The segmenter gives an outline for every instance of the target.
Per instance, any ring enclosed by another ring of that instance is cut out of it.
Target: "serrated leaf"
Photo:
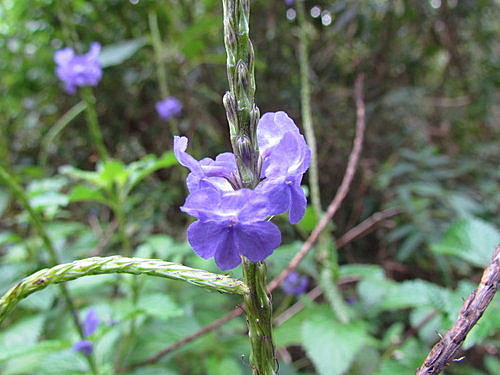
[[[479,267],[485,267],[491,259],[495,247],[500,241],[500,233],[490,224],[484,221],[475,218],[473,219],[459,220],[452,224],[441,242],[436,244],[431,245],[431,249],[437,253],[457,256]]]
[[[343,324],[333,320],[331,315],[323,314],[319,314],[304,322],[301,329],[301,334],[304,347],[308,356],[312,361],[319,374],[324,375],[339,375],[345,373],[350,367],[356,355],[368,338],[365,327],[361,321],[353,321],[347,324]]]
[[[136,38],[138,39],[127,40],[115,43],[115,44],[104,46],[101,50],[98,58],[103,68],[111,66],[120,64],[122,63],[131,57],[141,48],[146,44],[146,38]]]

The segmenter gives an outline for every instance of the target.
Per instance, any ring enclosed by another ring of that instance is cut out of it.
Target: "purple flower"
[[[171,119],[172,117],[177,116],[181,113],[182,109],[182,104],[179,100],[174,97],[168,97],[163,100],[156,103],[156,109],[159,115],[163,120],[167,121]]]
[[[305,195],[300,185],[303,175],[309,167],[311,152],[299,130],[291,118],[285,112],[265,113],[260,120],[257,129],[258,142],[262,160],[262,169],[261,176],[265,178],[256,189],[268,197],[271,204],[270,211],[273,216],[288,211],[290,223],[294,224],[300,221],[304,215],[307,204]]]
[[[236,184],[236,174],[237,168],[234,154],[230,153],[224,153],[220,154],[216,157],[215,161],[209,158],[204,158],[199,162],[186,152],[188,141],[187,137],[182,137],[174,136],[174,153],[180,164],[188,168],[191,172],[188,176],[186,181],[189,191],[193,192],[209,185],[215,186],[223,191],[233,191],[234,184]]]
[[[92,353],[93,349],[93,343],[87,340],[81,340],[77,342],[76,342],[73,347],[73,351],[77,352],[77,351],[82,353],[86,355],[90,355]]]
[[[101,46],[98,42],[91,43],[89,52],[81,55],[76,55],[73,49],[69,47],[56,51],[54,55],[54,59],[57,65],[56,72],[57,75],[64,83],[65,90],[71,94],[75,94],[77,86],[96,86],[102,77],[102,68],[98,58]]]
[[[292,5],[294,1],[295,0],[284,0],[286,5]]]
[[[98,315],[94,309],[90,309],[87,313],[83,322],[82,326],[83,336],[86,338],[93,334],[99,325],[100,321]],[[79,340],[74,344],[73,349],[74,351],[78,351],[86,355],[90,355],[93,350],[93,343],[88,340]]]
[[[257,129],[257,139],[260,152],[261,180],[255,190],[243,189],[238,173],[235,155],[231,153],[222,153],[214,159],[206,158],[198,161],[186,152],[188,141],[186,137],[174,137],[174,153],[179,162],[190,170],[186,181],[190,194],[181,210],[198,219],[187,229],[188,240],[197,254],[206,259],[214,257],[217,265],[224,270],[233,268],[241,263],[241,255],[253,261],[261,261],[271,254],[280,243],[281,237],[278,227],[266,220],[270,216],[288,212],[291,224],[297,223],[304,215],[307,203],[304,192],[301,187],[302,178],[310,163],[310,150],[292,119],[284,112],[266,113],[259,122]]]
[[[233,192],[225,193],[214,187],[210,186],[198,190],[190,194],[181,210],[199,219],[191,224],[187,231],[188,241],[199,256],[205,259],[214,258],[218,267],[223,270],[231,269],[239,265],[243,256],[254,262],[263,260],[273,252],[281,243],[281,234],[278,228],[266,219],[268,215],[268,206],[266,197],[253,190],[247,189],[240,189]]]
[[[99,318],[95,310],[94,309],[90,309],[87,313],[83,322],[83,326],[82,328],[84,337],[87,337],[93,334],[97,328],[99,324],[100,323]]]
[[[291,295],[297,296],[305,293],[309,284],[309,280],[307,276],[301,276],[297,271],[292,271],[283,281],[281,285],[282,288],[286,294]]]

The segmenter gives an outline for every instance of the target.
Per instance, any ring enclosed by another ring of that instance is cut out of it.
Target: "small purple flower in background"
[[[284,0],[287,6],[288,4],[289,6],[293,4],[294,0]]]
[[[87,313],[85,317],[85,319],[83,323],[83,333],[85,337],[87,337],[93,334],[97,328],[99,324],[100,323],[99,318],[95,310],[94,309],[90,309]]]
[[[90,309],[87,313],[83,322],[82,326],[83,336],[86,338],[93,334],[99,325],[100,321],[98,315],[94,309]],[[80,340],[74,344],[73,349],[74,351],[78,351],[84,354],[89,355],[93,352],[93,343],[88,340]]]
[[[76,343],[75,343],[73,347],[73,351],[77,352],[77,351],[82,353],[86,355],[90,355],[92,353],[93,349],[93,344],[91,341],[85,340],[81,340]]]
[[[182,109],[182,104],[179,100],[174,97],[168,97],[163,100],[156,103],[156,110],[159,115],[163,120],[167,121],[171,119],[172,117],[177,116],[181,113]]]
[[[96,86],[102,77],[102,68],[98,58],[101,46],[98,42],[92,42],[88,53],[80,55],[76,55],[73,49],[69,47],[56,51],[54,55],[54,60],[57,64],[56,73],[60,80],[64,82],[65,89],[68,93],[73,94],[76,92],[76,87],[87,86]]]
[[[292,271],[282,282],[281,286],[285,293],[289,295],[297,296],[305,293],[309,284],[309,279],[307,276],[301,275],[296,271]]]
[[[187,232],[189,242],[197,254],[204,259],[214,257],[217,266],[223,270],[232,269],[240,264],[242,255],[255,262],[263,260],[273,252],[281,243],[281,234],[278,228],[272,223],[266,220],[268,214],[266,198],[253,190],[247,189],[240,189],[233,192],[223,194],[220,190],[210,186],[190,194],[181,210],[199,219],[190,225]]]
[[[310,163],[310,150],[292,119],[285,112],[265,113],[260,120],[257,127],[257,138],[262,168],[260,182],[254,190],[244,189],[239,179],[235,155],[231,153],[222,153],[214,159],[206,158],[198,161],[186,152],[188,141],[186,137],[174,136],[174,153],[179,162],[190,170],[186,182],[190,193],[181,209],[198,220],[190,225],[187,231],[188,241],[198,255],[205,259],[214,257],[217,265],[223,270],[231,269],[241,264],[241,255],[252,261],[262,261],[280,245],[281,235],[278,228],[266,218],[288,211],[290,223],[294,224],[300,221],[304,215],[307,203],[304,192],[301,187],[301,180]]]

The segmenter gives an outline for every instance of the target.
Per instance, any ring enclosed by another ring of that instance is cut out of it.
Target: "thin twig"
[[[343,235],[336,241],[336,245],[337,249],[351,242],[355,239],[365,235],[374,229],[384,221],[403,212],[400,208],[392,208],[375,213],[348,231]]]
[[[460,311],[457,319],[453,327],[444,334],[441,339],[432,349],[420,368],[416,371],[415,375],[435,375],[441,373],[445,366],[453,360],[465,339],[467,335],[481,317],[484,312],[495,295],[500,279],[500,246],[497,246],[493,257],[490,263],[484,271],[478,288],[471,293],[465,301]]]
[[[268,291],[271,292],[278,287],[281,283],[298,265],[310,250],[318,238],[320,234],[326,227],[331,219],[338,210],[342,202],[348,193],[350,185],[353,179],[360,156],[364,134],[365,126],[365,107],[362,94],[363,88],[363,84],[364,74],[359,74],[356,79],[354,87],[354,93],[357,111],[356,132],[353,148],[349,157],[346,171],[340,186],[336,194],[322,218],[300,250],[291,261],[285,270],[279,276],[272,280],[268,287]]]
[[[287,275],[296,267],[318,239],[319,235],[326,227],[328,223],[339,208],[341,203],[347,194],[349,187],[354,175],[361,151],[365,127],[365,107],[362,95],[363,87],[363,73],[356,78],[354,89],[355,100],[357,109],[356,134],[353,148],[349,157],[346,171],[341,184],[337,192],[325,213],[297,254],[292,260],[285,271],[284,271],[268,285],[268,291],[269,293],[276,288]],[[142,366],[153,364],[157,362],[164,356],[201,336],[218,328],[230,320],[240,315],[244,311],[244,307],[239,306],[211,324],[167,347],[156,354],[140,362],[133,364],[124,370],[130,370]]]

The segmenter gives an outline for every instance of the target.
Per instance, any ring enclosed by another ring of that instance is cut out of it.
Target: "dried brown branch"
[[[297,254],[291,261],[288,266],[279,276],[272,280],[267,287],[270,294],[292,270],[296,268],[318,239],[320,234],[326,227],[331,219],[338,210],[348,191],[356,170],[360,155],[364,136],[365,124],[365,107],[363,99],[363,84],[364,74],[359,74],[356,79],[354,87],[354,95],[357,109],[356,132],[353,148],[349,157],[345,174],[338,190],[325,213]],[[196,332],[167,347],[156,354],[140,362],[133,364],[124,370],[129,370],[158,362],[162,357],[197,338],[218,328],[243,312],[243,307],[237,307],[216,321]]]
[[[465,301],[460,311],[457,319],[453,327],[444,334],[441,339],[432,349],[420,368],[416,371],[415,375],[435,375],[441,373],[445,366],[453,360],[469,332],[479,320],[493,298],[496,292],[500,278],[500,246],[497,246],[493,258],[483,273],[481,281],[477,289],[472,292]]]
[[[383,222],[392,217],[402,213],[402,210],[399,208],[392,208],[375,213],[348,231],[343,235],[336,241],[336,245],[337,249],[340,248],[358,238],[367,234],[378,226]]]
[[[348,192],[356,170],[361,152],[364,135],[365,125],[365,105],[363,99],[363,84],[364,74],[359,74],[356,79],[354,87],[354,94],[357,111],[356,112],[356,133],[353,148],[349,156],[347,167],[339,189],[328,207],[328,209],[314,229],[300,250],[290,262],[286,269],[277,277],[271,281],[268,287],[268,291],[272,292],[298,265],[310,250],[339,208],[341,204]]]

